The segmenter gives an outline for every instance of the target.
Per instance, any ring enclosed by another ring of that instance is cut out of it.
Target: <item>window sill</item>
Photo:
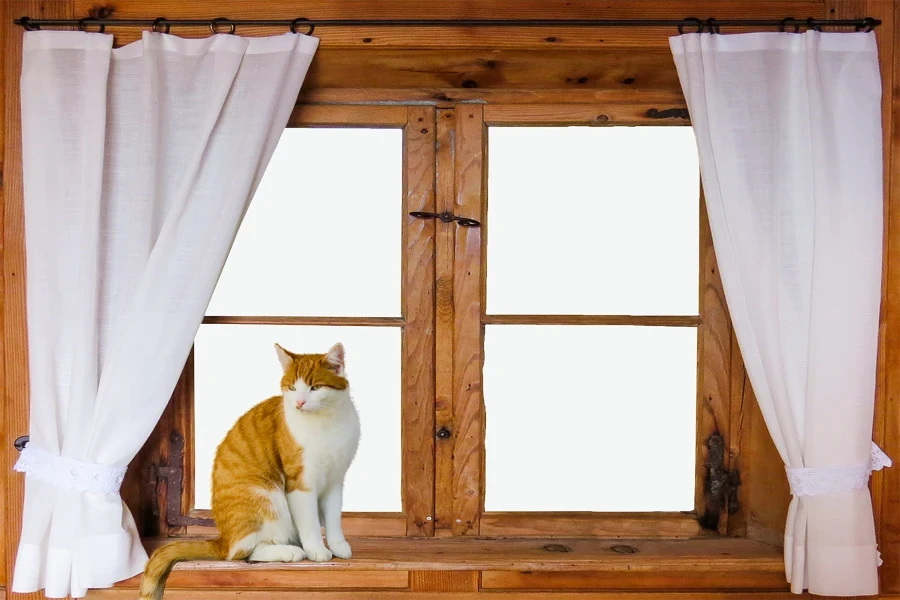
[[[205,589],[226,587],[236,589],[406,589],[416,572],[452,571],[480,572],[480,590],[683,590],[721,591],[740,590],[786,591],[781,548],[746,539],[709,537],[686,540],[554,539],[399,538],[359,538],[351,541],[355,557],[347,561],[253,564],[233,561],[187,562],[177,565],[170,576],[168,589]],[[136,577],[121,583],[118,587],[136,587],[140,580]],[[147,541],[148,550],[158,546],[162,541]]]

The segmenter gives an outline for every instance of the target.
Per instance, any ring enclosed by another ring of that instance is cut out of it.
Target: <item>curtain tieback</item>
[[[19,458],[14,467],[15,471],[22,472],[54,486],[107,495],[118,494],[128,467],[123,467],[85,462],[51,453],[30,444],[23,449]]]
[[[847,466],[803,468],[786,468],[792,496],[808,496],[831,495],[850,492],[866,488],[871,472],[892,466],[892,460],[873,442],[870,459],[863,463]]]

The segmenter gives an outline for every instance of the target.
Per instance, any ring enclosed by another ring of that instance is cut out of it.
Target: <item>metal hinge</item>
[[[165,521],[169,526],[182,527],[190,525],[209,526],[215,526],[213,519],[197,518],[182,514],[182,502],[184,475],[183,469],[184,461],[184,438],[177,432],[172,432],[169,442],[168,460],[157,465],[149,465],[146,481],[152,492],[152,509],[154,515],[160,515],[159,496],[159,485],[163,479],[167,482],[164,511]]]
[[[699,520],[702,527],[717,531],[722,510],[729,514],[734,514],[739,511],[741,507],[738,496],[738,489],[741,483],[739,469],[728,470],[725,466],[726,446],[724,438],[717,432],[708,437],[705,444],[708,450],[706,466],[706,475],[704,483],[704,499],[706,508]]]

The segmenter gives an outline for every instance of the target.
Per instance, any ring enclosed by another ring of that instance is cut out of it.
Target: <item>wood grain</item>
[[[702,318],[698,316],[612,315],[526,315],[486,315],[482,318],[482,322],[487,325],[503,324],[504,325],[599,325],[673,327],[696,327],[702,324]]]
[[[477,592],[479,587],[479,573],[475,571],[415,571],[410,573],[409,585],[410,591],[421,592]]]
[[[638,101],[624,104],[608,103],[598,103],[588,106],[568,104],[549,105],[535,104],[525,106],[510,104],[490,104],[484,107],[486,125],[575,125],[598,126],[633,125],[690,125],[690,120],[676,116],[664,118],[650,118],[647,111],[655,110],[660,111],[671,108],[687,109],[682,102],[671,105],[660,105],[654,102]]]
[[[585,537],[620,538],[652,538],[690,538],[702,533],[695,515],[683,513],[576,513],[572,512],[556,513],[489,512],[482,515],[480,533],[484,536]]]
[[[456,226],[449,227],[442,223],[435,231],[435,412],[434,433],[444,430],[453,432],[453,408],[454,316],[453,270]],[[438,109],[436,113],[436,153],[435,190],[436,212],[453,211],[455,188],[454,174],[455,168],[455,111]],[[436,439],[435,447],[435,535],[451,534],[453,506],[453,435]]]
[[[405,245],[403,302],[406,324],[403,335],[403,352],[404,358],[402,379],[404,387],[402,443],[404,510],[406,514],[408,535],[429,536],[434,535],[435,461],[434,412],[435,408],[435,308],[435,220],[417,219],[407,215],[411,211],[435,212],[435,109],[428,107],[410,107],[407,111],[404,160],[405,199],[403,210]]]
[[[696,513],[701,516],[709,528],[714,523],[721,534],[728,530],[729,511],[710,504],[705,492],[709,455],[707,441],[712,434],[720,434],[726,442],[725,469],[731,468],[733,456],[737,454],[736,445],[732,442],[731,431],[732,416],[730,387],[731,365],[731,341],[732,329],[721,280],[718,271],[706,207],[701,194],[699,217],[700,223],[699,261],[700,311],[702,322],[698,331],[698,359],[697,454],[695,497]]]
[[[486,598],[493,600],[814,600],[822,596],[793,595],[788,592],[744,592],[738,591],[716,592],[600,591],[591,592],[575,591],[543,591],[537,592],[521,591],[459,592],[455,593],[441,592],[407,592],[398,597],[398,590],[345,591],[298,591],[284,590],[252,591],[219,589],[221,590],[172,590],[166,592],[166,597],[175,600],[391,600],[400,597],[410,600],[482,600]],[[90,600],[134,600],[134,590],[115,588],[110,590],[91,590],[86,597]],[[862,597],[848,597],[843,600],[878,600],[872,596]],[[898,596],[882,596],[881,600],[898,600]]]
[[[393,327],[401,326],[405,323],[403,317],[337,317],[315,316],[205,316],[202,324],[231,325],[296,325],[319,326],[360,326]]]
[[[482,296],[482,233],[479,227],[457,227],[454,252],[453,299],[454,304],[453,429],[454,496],[452,529],[454,535],[478,535],[479,529],[478,520],[483,506],[484,486],[484,405],[482,395],[483,338],[484,330],[481,321],[483,315]],[[453,207],[453,215],[485,220],[483,176],[486,137],[482,105],[466,105],[456,109],[455,197]]]
[[[356,126],[369,128],[374,127],[403,127],[407,125],[408,111],[405,106],[374,106],[312,105],[300,104],[293,109],[287,127],[351,127]]]
[[[506,0],[445,0],[438,5],[428,2],[411,2],[403,0],[310,0],[299,6],[291,0],[268,0],[264,3],[232,2],[228,0],[118,0],[114,2],[99,2],[95,0],[75,0],[75,12],[86,16],[92,8],[108,4],[115,8],[114,18],[150,18],[161,15],[171,18],[207,18],[224,15],[234,18],[293,18],[299,16],[321,19],[403,19],[477,19],[482,18],[577,19],[599,18],[608,19],[677,19],[687,15],[702,17],[714,16],[719,19],[747,17],[750,12],[755,18],[780,19],[786,16],[805,17],[822,17],[824,3],[820,0],[755,0],[739,2],[732,0],[656,0],[652,2],[609,2],[599,5],[593,0],[541,0],[526,2],[510,2]]]
[[[539,590],[581,589],[658,590],[662,591],[751,589],[784,591],[790,588],[785,582],[783,569],[773,568],[769,570],[738,571],[732,570],[689,571],[661,571],[647,572],[640,570],[630,570],[626,576],[616,572],[581,571],[577,572],[507,571],[485,571],[482,576],[482,588],[488,590],[506,590],[510,589]]]
[[[11,436],[6,426],[7,421],[5,409],[0,409],[0,441],[3,445],[0,455],[0,490],[5,490],[10,471],[8,467],[16,458],[15,453],[10,450],[8,440]],[[6,148],[4,133],[6,118],[6,101],[8,90],[4,88],[0,96],[0,202],[4,201],[5,190],[3,185],[4,167],[4,160]],[[7,12],[0,7],[0,17],[3,21],[0,25],[0,81],[5,81],[6,62],[4,58],[9,48],[7,40],[12,35],[16,33],[12,31]],[[6,492],[0,492],[0,532],[7,533],[8,498]],[[0,543],[0,587],[7,585],[7,547],[5,543]],[[4,285],[4,277],[0,277],[0,331],[3,331],[4,313],[3,305],[5,296]],[[5,390],[5,361],[0,359],[0,384]],[[4,353],[4,337],[0,335],[0,358]],[[3,223],[0,219],[0,239],[2,239],[2,233]],[[0,257],[2,257],[2,247],[0,247]],[[5,598],[5,589],[1,595]]]
[[[20,28],[8,29],[4,37],[3,58],[4,133],[2,258],[3,262],[2,306],[3,334],[3,374],[5,415],[3,447],[6,458],[3,471],[8,474],[5,489],[6,517],[4,521],[4,582],[11,582],[21,527],[24,496],[24,476],[11,471],[17,456],[13,448],[14,439],[29,432],[29,407],[28,354],[26,312],[24,218],[19,81],[21,69],[22,35]],[[26,14],[33,14],[51,18],[73,18],[72,4],[69,0],[17,1],[5,2],[1,13],[4,28],[9,28],[13,18]],[[24,600],[41,598],[43,594],[39,593],[16,595]]]
[[[251,565],[245,564],[243,569],[222,570],[213,568],[203,569],[184,570],[177,568],[172,572],[166,586],[166,596],[174,589],[223,589],[255,590],[264,589],[314,589],[318,588],[335,589],[355,588],[359,589],[408,588],[409,574],[405,571],[335,571],[283,569],[253,569]],[[140,575],[116,584],[116,587],[137,588],[140,583]]]
[[[579,538],[525,538],[491,539],[458,536],[441,538],[405,537],[388,539],[378,538],[350,538],[355,557],[348,561],[337,560],[325,563],[302,562],[289,564],[269,563],[248,564],[242,561],[188,562],[177,564],[176,570],[201,570],[226,571],[233,570],[346,571],[529,571],[571,571],[627,572],[637,570],[649,572],[685,570],[714,571],[764,571],[783,570],[783,559],[779,547],[750,540],[714,536],[683,540],[646,540],[634,539],[612,540]],[[628,545],[635,549],[635,553],[625,554],[612,551],[613,545]],[[548,543],[567,547],[567,552],[545,549]],[[145,545],[151,550],[167,540],[149,540]]]

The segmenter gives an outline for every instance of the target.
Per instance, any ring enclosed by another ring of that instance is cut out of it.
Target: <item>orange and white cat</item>
[[[162,597],[166,579],[173,565],[181,560],[244,560],[264,562],[327,561],[334,557],[350,559],[351,549],[342,532],[341,521],[343,481],[357,450],[360,433],[359,416],[351,399],[344,367],[344,348],[338,343],[325,354],[294,354],[275,344],[283,368],[282,393],[257,405],[239,419],[216,450],[212,478],[212,510],[220,535],[216,540],[167,544],[155,551],[147,565],[141,583],[141,600],[158,600]],[[328,547],[323,543],[321,528],[323,524]]]

